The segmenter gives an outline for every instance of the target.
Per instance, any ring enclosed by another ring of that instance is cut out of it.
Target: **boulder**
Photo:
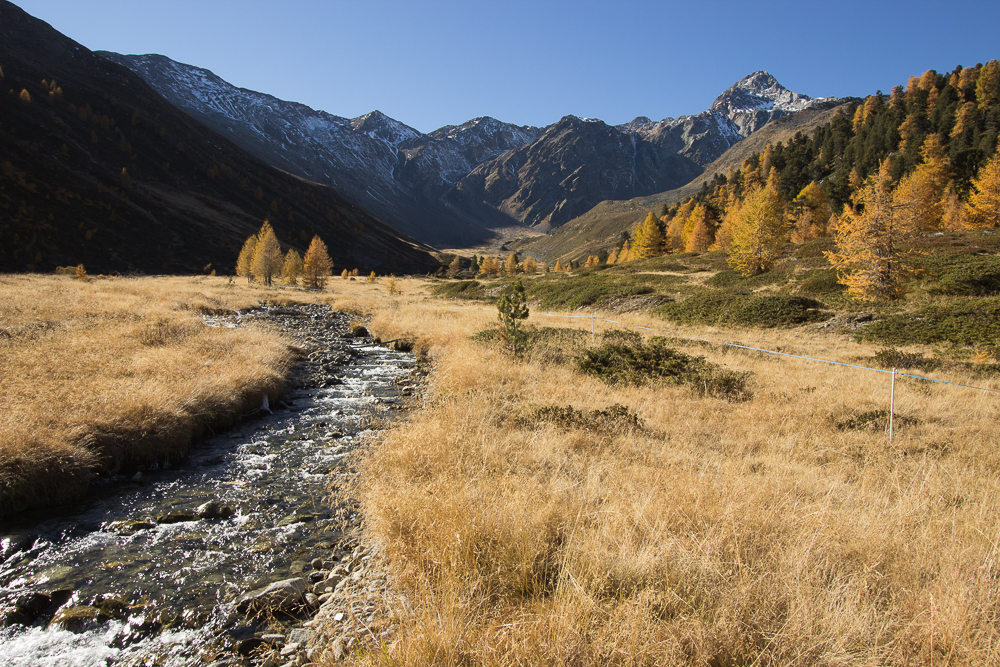
[[[216,500],[211,500],[199,506],[195,510],[195,515],[200,519],[227,519],[235,514],[235,510],[229,505]]]
[[[237,610],[244,614],[255,614],[273,612],[293,612],[302,606],[304,602],[304,595],[310,586],[304,578],[293,578],[272,583],[264,588],[249,592],[242,597],[237,604]]]

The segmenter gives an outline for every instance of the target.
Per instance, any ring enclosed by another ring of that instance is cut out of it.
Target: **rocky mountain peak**
[[[420,132],[386,115],[377,110],[350,120],[352,128],[356,131],[363,133],[373,138],[380,139],[394,146],[408,140],[421,136]]]
[[[768,122],[788,113],[800,111],[828,98],[815,99],[789,90],[780,84],[774,76],[764,70],[759,70],[741,79],[725,91],[714,101],[709,111],[726,116],[731,120],[743,137],[748,136]]]

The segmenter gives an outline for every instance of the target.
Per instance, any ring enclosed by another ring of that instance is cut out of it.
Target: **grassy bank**
[[[204,327],[203,313],[225,312],[258,304],[268,294],[244,288],[226,288],[223,278],[156,278],[77,281],[70,276],[7,276],[0,276],[0,434],[0,515],[32,507],[53,505],[82,497],[94,475],[120,473],[181,457],[193,438],[207,430],[231,424],[241,413],[260,405],[263,394],[278,395],[291,360],[290,350],[275,336],[264,331]]]
[[[728,330],[668,323],[645,315],[617,315],[631,324],[670,329],[678,351],[749,379],[748,394],[738,400],[697,390],[690,382],[610,383],[573,362],[573,351],[590,345],[591,331],[535,334],[536,350],[517,362],[475,334],[496,324],[491,312],[446,310],[454,301],[423,299],[412,284],[405,294],[422,305],[390,307],[383,301],[350,295],[332,298],[333,306],[373,314],[372,329],[384,338],[415,338],[417,350],[434,361],[433,390],[424,410],[393,430],[366,456],[358,490],[367,515],[368,538],[382,547],[401,595],[399,639],[382,652],[352,657],[356,664],[427,665],[664,665],[998,664],[1000,593],[997,536],[1000,531],[998,406],[995,395],[944,385],[901,379],[896,390],[896,434],[891,445],[885,432],[890,380],[882,374],[683,341],[690,334],[851,363],[879,357],[879,347],[810,323],[797,328]],[[972,366],[951,365],[926,371],[941,379],[999,387],[993,376],[977,377]],[[549,320],[544,326],[573,327],[574,321]],[[593,343],[598,349],[604,339],[599,322]]]

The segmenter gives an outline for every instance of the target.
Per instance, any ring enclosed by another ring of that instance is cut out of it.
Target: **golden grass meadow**
[[[110,447],[176,438],[186,443],[211,416],[233,413],[279,387],[294,353],[273,332],[201,328],[201,313],[247,307],[263,300],[320,301],[354,314],[384,340],[407,336],[431,367],[430,384],[419,408],[392,426],[364,452],[354,492],[365,510],[364,538],[385,557],[397,596],[395,641],[347,657],[361,665],[1000,665],[1000,553],[998,407],[996,394],[904,378],[897,380],[895,438],[860,417],[888,408],[890,380],[885,374],[678,340],[678,349],[751,376],[752,399],[736,402],[699,394],[686,385],[612,386],[580,372],[553,350],[533,350],[520,360],[471,336],[496,324],[496,310],[430,297],[426,280],[401,279],[403,304],[386,300],[384,283],[331,281],[326,292],[225,286],[222,278],[153,278],[74,282],[70,277],[4,276],[0,369],[4,385],[0,448],[3,493],[35,493],[23,483],[39,470],[100,469]],[[614,314],[611,319],[668,332],[850,363],[876,349],[812,325],[778,330],[677,327],[642,314]],[[546,420],[546,408],[569,408],[586,417],[620,404],[638,420]],[[947,366],[932,377],[997,389],[995,380]],[[590,319],[543,318],[533,310],[531,325],[591,329]],[[597,321],[594,340],[617,326]]]

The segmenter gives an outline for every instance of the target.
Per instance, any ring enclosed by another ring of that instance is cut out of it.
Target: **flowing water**
[[[111,483],[68,512],[25,515],[3,529],[8,546],[19,538],[27,548],[7,556],[0,566],[0,606],[9,608],[31,590],[53,595],[49,609],[29,626],[16,624],[0,629],[0,663],[7,665],[186,665],[210,662],[212,647],[231,647],[234,640],[259,630],[233,611],[233,600],[249,590],[308,571],[310,560],[336,550],[346,508],[330,501],[328,489],[331,474],[350,474],[350,462],[345,458],[403,398],[415,366],[414,356],[357,341],[341,347],[353,360],[330,369],[328,386],[307,386],[291,392],[284,399],[288,407],[245,422],[231,430],[198,443],[180,466],[143,472],[139,481]],[[109,610],[107,615],[71,630],[45,624],[60,603],[65,609],[83,605]],[[220,501],[236,512],[226,519],[198,519],[190,513],[210,499]]]

